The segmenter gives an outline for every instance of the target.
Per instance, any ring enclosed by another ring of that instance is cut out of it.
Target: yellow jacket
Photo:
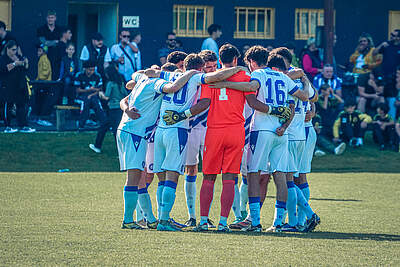
[[[382,62],[382,55],[379,54],[375,56],[372,55],[374,48],[372,46],[366,56],[365,54],[364,60],[368,67],[367,69],[357,68],[356,67],[356,61],[360,54],[357,49],[350,57],[350,60],[348,60],[354,64],[353,73],[360,73],[358,74],[368,73],[375,68],[379,66]]]
[[[40,58],[38,64],[38,73],[37,80],[46,80],[50,81],[52,76],[52,71],[50,62],[46,54],[43,54]]]
[[[371,123],[372,122],[372,118],[368,115],[364,113],[362,113],[356,110],[351,114],[348,113],[344,111],[341,112],[335,122],[333,126],[333,134],[334,138],[339,138],[340,134],[340,127],[344,124],[351,124],[352,127],[356,127],[358,124],[358,127],[361,122]]]

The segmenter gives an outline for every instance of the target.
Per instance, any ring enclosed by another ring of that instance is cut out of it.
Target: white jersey
[[[291,141],[302,141],[306,140],[306,138],[304,128],[305,118],[308,101],[303,101],[298,98],[294,96],[289,95],[288,99],[290,104],[294,104],[295,108],[295,114],[292,121],[286,131],[288,134],[288,140]],[[303,85],[300,79],[296,79],[298,80],[294,80],[294,81],[299,88],[299,89],[303,90]]]
[[[314,126],[312,124],[312,120],[311,120],[307,122],[305,122],[304,126],[306,127],[310,127]],[[308,101],[307,103],[306,112],[309,111],[311,111],[311,105]]]
[[[164,95],[162,101],[160,112],[160,118],[164,115],[166,110],[171,110],[179,112],[182,112],[190,108],[194,104],[197,99],[200,92],[200,85],[204,83],[205,74],[199,73],[192,76],[186,84],[178,91],[174,93]],[[161,118],[157,127],[166,128],[182,128],[189,129],[189,120],[184,120],[177,123],[173,125],[167,125]],[[169,76],[175,77],[179,77],[179,75],[173,74],[164,73],[162,76],[170,80]]]
[[[207,127],[207,118],[209,110],[209,108],[206,109],[206,110],[197,115],[190,118],[189,123],[190,128],[197,128],[206,129]],[[196,104],[200,99],[201,94],[201,90],[200,88],[198,95],[198,99],[197,97]]]
[[[254,112],[254,110],[249,106],[247,102],[246,101],[244,108],[243,115],[245,119],[245,125],[244,123],[245,131],[245,146],[249,143],[250,133],[250,127],[252,119]]]
[[[251,80],[255,80],[259,82],[260,86],[258,92],[257,99],[261,102],[273,106],[286,106],[286,102],[288,99],[288,95],[291,94],[291,95],[299,89],[297,85],[286,75],[281,72],[275,71],[269,68],[259,69],[251,73]],[[281,124],[278,117],[261,112],[255,111],[254,113],[251,130],[254,131],[266,131],[275,132],[276,129],[281,126]]]
[[[141,115],[138,119],[134,120],[130,119],[126,113],[124,113],[120,123],[118,129],[127,132],[143,137],[152,132],[156,124],[162,101],[162,89],[168,82],[162,79],[156,78],[149,78],[143,74],[135,73],[132,78],[136,83],[135,87],[128,96],[128,104],[130,108],[135,107]]]

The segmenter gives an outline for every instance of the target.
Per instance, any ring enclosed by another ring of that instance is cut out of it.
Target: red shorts
[[[245,140],[245,130],[243,126],[232,126],[234,127],[214,128],[207,128],[203,156],[203,174],[214,174],[227,173],[239,174]]]

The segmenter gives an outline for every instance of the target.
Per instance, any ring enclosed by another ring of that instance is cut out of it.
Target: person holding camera
[[[35,132],[35,129],[28,127],[27,120],[27,105],[29,100],[29,96],[25,74],[29,66],[28,59],[17,56],[18,48],[17,44],[14,40],[10,40],[5,46],[0,57],[0,102],[4,104],[4,113],[3,115],[6,128],[3,133],[14,133],[18,131],[26,133]],[[10,112],[14,105],[16,106],[16,115],[19,129],[11,127],[11,112]]]
[[[384,91],[384,95],[387,101],[389,108],[389,113],[394,119],[396,116],[396,108],[395,104],[398,93],[398,88],[396,85],[396,71],[400,66],[400,29],[397,29],[390,33],[390,40],[382,43],[373,51],[373,55],[377,55],[382,54],[383,58],[382,67],[385,83]]]
[[[349,61],[354,64],[353,73],[357,73],[362,74],[371,72],[375,68],[379,66],[382,62],[382,57],[379,55],[374,55],[373,53],[374,49],[374,45],[372,37],[367,33],[363,33],[359,38],[359,43],[354,53],[350,57]]]
[[[382,74],[378,68],[369,73],[361,74],[358,80],[358,89],[359,97],[358,102],[357,109],[363,113],[367,113],[372,115],[375,111],[378,104],[381,103],[385,103],[383,95],[384,91],[384,80]]]

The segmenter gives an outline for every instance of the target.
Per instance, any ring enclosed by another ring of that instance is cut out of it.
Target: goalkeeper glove
[[[281,106],[275,107],[270,106],[269,113],[271,115],[277,116],[278,118],[282,118],[288,120],[290,118],[291,114],[291,109],[288,107]]]
[[[165,111],[165,115],[163,115],[163,119],[167,125],[172,125],[177,123],[190,117],[191,115],[190,109],[188,109],[183,112],[179,112],[171,110],[167,110]]]

